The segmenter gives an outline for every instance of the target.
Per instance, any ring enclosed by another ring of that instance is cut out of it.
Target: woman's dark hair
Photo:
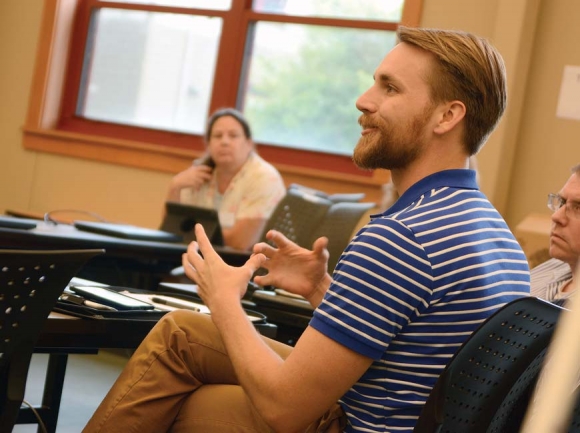
[[[252,139],[251,130],[249,124],[241,112],[235,109],[231,108],[224,108],[215,111],[209,118],[207,124],[206,130],[205,137],[206,142],[209,142],[213,126],[218,119],[222,117],[228,116],[232,117],[238,121],[242,127],[245,135],[247,139]]]

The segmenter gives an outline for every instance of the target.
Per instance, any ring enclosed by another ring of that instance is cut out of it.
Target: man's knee
[[[209,331],[216,328],[215,327],[209,315],[196,312],[184,309],[176,309],[164,315],[160,320],[158,326],[165,328],[175,329],[173,330],[191,328],[197,330],[202,329],[205,331]]]
[[[178,309],[164,315],[152,332],[151,339],[162,341],[164,345],[172,347],[183,344],[199,344],[224,352],[222,339],[210,316],[206,314],[199,313],[183,309]]]
[[[171,433],[176,433],[196,431],[218,432],[268,432],[272,431],[258,413],[242,388],[238,385],[216,384],[202,386],[184,400],[179,413],[172,427]]]

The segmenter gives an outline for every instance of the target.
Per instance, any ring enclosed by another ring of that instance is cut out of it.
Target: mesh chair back
[[[279,203],[268,221],[261,237],[262,241],[266,241],[265,235],[269,230],[274,229],[285,235],[286,237],[300,246],[307,248],[311,248],[312,235],[314,231],[322,221],[333,202],[326,199],[295,188],[289,188],[285,196]]]
[[[413,433],[500,433],[517,432],[524,416],[558,318],[563,308],[533,297],[527,297],[513,301],[502,308],[484,322],[461,347],[441,374],[424,407]]]
[[[29,364],[35,344],[48,315],[65,287],[88,259],[105,251],[102,250],[32,251],[20,250],[0,250],[0,432],[11,432],[23,399]]]
[[[313,233],[313,237],[310,244],[319,237],[324,236],[328,238],[328,248],[329,253],[328,270],[331,274],[339,259],[347,245],[350,241],[354,230],[364,214],[375,206],[375,203],[363,202],[340,202],[332,205],[328,211],[323,221]]]

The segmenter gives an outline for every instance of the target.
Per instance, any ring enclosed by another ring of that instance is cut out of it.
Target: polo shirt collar
[[[479,190],[476,180],[476,171],[468,169],[453,169],[438,172],[430,175],[417,182],[408,189],[385,213],[389,214],[399,212],[406,208],[414,202],[421,196],[434,189],[446,187],[453,188]]]

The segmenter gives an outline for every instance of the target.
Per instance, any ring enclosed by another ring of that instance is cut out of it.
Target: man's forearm
[[[241,385],[258,411],[269,425],[276,430],[282,426],[291,428],[285,420],[289,407],[296,407],[289,402],[288,398],[292,399],[291,393],[284,386],[285,379],[283,369],[284,360],[273,350],[268,346],[256,330],[241,307],[236,305],[212,314],[212,318],[221,335]],[[298,425],[302,425],[309,421],[296,419]],[[296,418],[296,414],[291,415]]]

